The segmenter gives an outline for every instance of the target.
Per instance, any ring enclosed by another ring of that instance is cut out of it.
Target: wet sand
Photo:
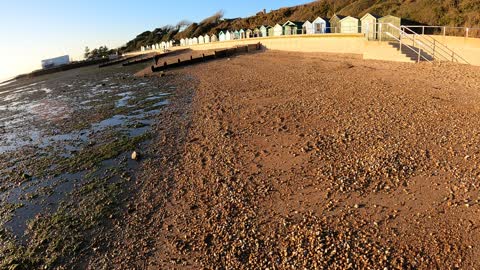
[[[381,269],[402,268],[479,268],[479,187],[480,183],[479,150],[480,68],[451,64],[409,64],[362,60],[338,55],[268,52],[216,61],[169,72],[172,76],[193,76],[195,83],[193,102],[186,98],[163,117],[172,123],[173,130],[160,129],[153,147],[161,150],[157,161],[146,168],[138,197],[134,200],[131,211],[117,227],[120,238],[111,249],[98,253],[90,264],[91,269],[107,264],[116,268],[165,269],[232,269],[365,268]]]

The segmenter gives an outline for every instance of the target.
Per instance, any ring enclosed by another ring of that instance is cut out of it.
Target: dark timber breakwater
[[[212,54],[207,55],[203,54],[199,57],[190,56],[190,59],[184,60],[177,59],[177,61],[169,63],[166,61],[162,64],[158,66],[158,60],[156,61],[156,65],[152,65],[151,70],[153,72],[157,72],[179,67],[186,66],[217,59],[229,57],[238,54],[243,53],[247,53],[257,51],[262,48],[261,43],[257,43],[255,44],[251,44],[243,46],[239,46],[232,48],[224,49],[216,51]]]

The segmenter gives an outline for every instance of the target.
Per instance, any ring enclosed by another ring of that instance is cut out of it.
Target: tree
[[[90,50],[88,46],[85,47],[84,58],[87,59],[90,57]]]

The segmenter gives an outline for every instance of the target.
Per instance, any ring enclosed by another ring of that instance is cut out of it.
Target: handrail
[[[388,32],[384,33],[398,41],[400,44],[400,51],[402,46],[407,46],[407,47],[415,52],[418,56],[417,62],[419,62],[421,58],[431,63],[430,59],[426,58],[425,56],[421,54],[421,49],[423,48],[426,51],[425,48],[427,45],[420,42],[414,38],[412,38],[406,33],[401,29],[390,23],[384,23],[384,25],[387,25],[398,31],[399,31],[400,37],[401,38],[398,38],[394,35]],[[406,37],[407,38],[411,41],[413,42],[413,46],[415,46],[415,42],[416,43],[422,47],[417,51],[410,46],[402,42],[402,37]],[[379,24],[381,29],[383,24]],[[380,35],[382,34],[381,32]]]
[[[404,26],[397,27],[391,23],[385,23],[380,25],[379,30],[381,33],[382,25],[386,25],[391,28],[399,32],[399,36],[398,38],[390,33],[385,32],[389,36],[400,42],[400,47],[407,44],[402,43],[402,38],[406,38],[413,42],[413,48],[416,44],[425,49],[423,50],[432,56],[433,60],[438,59],[446,61],[450,61],[459,63],[460,60],[467,64],[469,63],[466,60],[449,48],[444,44],[432,37],[418,34],[409,28]],[[427,58],[422,55],[423,59],[427,60]],[[420,58],[420,49],[418,53]],[[409,33],[405,32],[408,31]]]
[[[472,31],[480,31],[480,28],[478,27],[462,27],[444,26],[440,26],[418,25],[404,25],[405,27],[412,28],[421,28],[422,33],[420,34],[424,35],[425,33],[425,29],[442,29],[442,33],[444,37],[445,36],[447,35],[447,29],[450,30],[464,30],[465,32],[465,37],[469,38],[469,32]]]
[[[450,61],[451,58],[452,60],[453,61],[460,62],[459,59],[463,61],[464,63],[469,64],[465,59],[446,46],[446,45],[438,41],[438,40],[431,36],[427,35],[420,35],[408,27],[406,26],[401,26],[402,29],[405,29],[412,33],[414,36],[421,37],[427,40],[431,39],[430,43],[432,44],[433,42],[434,49],[433,47],[434,50],[436,46],[440,45],[440,49],[445,53],[448,55],[446,56],[442,55],[446,61]],[[435,57],[435,49],[433,52],[433,57]]]
[[[401,46],[400,47],[400,52],[402,48],[402,45],[406,47],[412,51],[416,54],[418,54],[418,57],[417,62],[419,62],[420,58],[422,58],[428,62],[432,62],[431,61],[421,54],[421,50],[419,47],[419,51],[417,51],[413,48],[410,46],[406,44],[402,44],[401,40],[400,39],[396,37],[392,34],[388,32],[385,32],[385,34],[391,37],[400,42]]]

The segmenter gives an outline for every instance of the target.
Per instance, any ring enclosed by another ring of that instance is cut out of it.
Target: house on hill
[[[377,21],[379,17],[379,16],[373,14],[367,13],[360,19],[361,23],[361,33],[365,34],[365,37],[369,40],[374,40],[376,39],[377,31]]]
[[[355,18],[351,16],[348,16],[340,20],[340,32],[343,33],[359,33],[360,23],[359,19]]]
[[[273,28],[273,36],[282,36],[283,34],[283,28],[280,24],[276,24]]]
[[[218,37],[220,42],[226,41],[226,34],[222,31],[220,31]]]
[[[340,22],[341,20],[345,18],[345,16],[336,14],[335,14],[330,18],[329,23],[330,21],[330,32],[333,33],[341,33]]]
[[[283,27],[284,35],[296,35],[301,31],[302,27],[303,24],[301,22],[297,22],[287,21],[287,22],[283,24]]]
[[[381,39],[384,40],[392,40],[393,38],[385,33],[387,32],[391,34],[396,37],[400,37],[400,29],[402,18],[391,15],[387,15],[387,16],[382,17],[377,20],[379,24],[378,27],[379,27],[378,32],[381,32]]]

